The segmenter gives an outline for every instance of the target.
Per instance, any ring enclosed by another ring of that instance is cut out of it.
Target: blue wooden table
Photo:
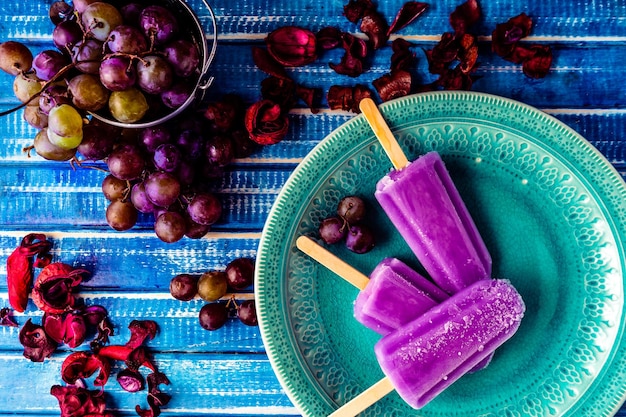
[[[121,344],[128,336],[127,325],[134,319],[156,320],[161,332],[149,344],[159,366],[172,382],[165,390],[173,396],[162,415],[219,416],[299,415],[272,372],[258,329],[232,320],[223,328],[211,333],[198,326],[198,312],[204,303],[200,298],[185,303],[172,299],[168,291],[169,280],[176,274],[221,270],[235,257],[254,257],[266,217],[282,185],[305,155],[329,133],[355,115],[349,112],[329,110],[325,98],[315,114],[303,106],[290,111],[290,131],[285,139],[231,165],[216,188],[225,203],[225,216],[202,240],[185,239],[173,244],[162,243],[154,234],[151,222],[146,218],[128,232],[115,232],[107,226],[104,215],[107,203],[100,188],[106,172],[70,167],[68,163],[49,162],[37,156],[28,157],[21,149],[32,144],[36,131],[23,121],[21,111],[0,118],[0,307],[8,306],[5,260],[27,232],[43,232],[54,242],[53,259],[89,269],[93,276],[80,287],[80,294],[88,303],[105,305],[118,332],[114,340]],[[473,31],[479,35],[481,54],[473,90],[512,98],[536,107],[560,119],[590,141],[624,176],[626,169],[626,3],[622,0],[575,1],[571,0],[481,0],[483,17]],[[278,27],[295,24],[315,31],[330,25],[355,34],[359,29],[342,15],[344,0],[212,0],[219,32],[217,57],[211,71],[216,80],[209,93],[209,99],[236,92],[250,105],[260,98],[259,84],[267,76],[255,67],[250,48],[262,45],[266,35]],[[42,416],[59,414],[58,402],[49,393],[51,385],[61,384],[60,367],[70,349],[63,345],[44,363],[33,363],[23,358],[16,327],[0,327],[0,415]],[[554,60],[550,73],[543,79],[530,79],[523,74],[520,66],[507,62],[489,51],[490,35],[495,26],[524,11],[535,23],[528,41],[552,46]],[[25,42],[34,52],[52,47],[48,9],[52,0],[5,1],[0,2],[0,42],[11,39]],[[448,15],[460,2],[445,0],[433,2],[425,14],[398,34],[412,42],[419,61],[416,75],[425,83],[432,81],[422,49],[432,49],[442,33],[450,30]],[[341,53],[333,50],[310,65],[288,71],[300,83],[327,91],[332,84],[368,83],[387,72],[391,48],[385,47],[377,53],[366,73],[355,80],[332,72],[327,63],[340,61]],[[146,407],[145,395],[122,392],[113,379],[106,388],[112,399],[110,409],[117,415],[135,415],[135,404]],[[12,93],[12,76],[0,73],[0,111],[19,103]],[[378,1],[378,9],[390,22],[404,0]],[[28,310],[14,316],[18,324],[41,320],[41,313],[30,302]],[[208,16],[200,0],[187,1],[205,24]],[[253,298],[253,288],[238,294],[238,299]]]

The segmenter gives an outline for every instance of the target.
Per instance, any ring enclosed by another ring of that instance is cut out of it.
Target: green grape
[[[23,103],[28,103],[29,106],[39,106],[39,98],[33,99],[33,96],[42,90],[42,84],[41,82],[34,73],[20,73],[15,77],[13,85],[13,90],[16,97]]]
[[[44,159],[56,161],[67,161],[75,156],[75,149],[64,149],[51,143],[47,135],[47,129],[39,131],[34,140],[34,148],[37,154],[44,158]]]
[[[228,280],[225,272],[217,271],[210,271],[201,275],[198,281],[198,295],[204,300],[209,301],[213,301],[217,300],[225,295],[227,291]]]
[[[60,148],[70,150],[75,150],[79,146],[82,141],[82,130],[78,135],[72,136],[61,136],[57,134],[48,127],[46,129],[48,138],[51,143]]]
[[[145,114],[149,108],[146,98],[138,89],[132,87],[125,90],[111,92],[109,99],[109,109],[114,118],[119,121],[125,123],[133,123],[139,121]]]
[[[87,111],[97,111],[106,106],[109,96],[109,91],[103,86],[98,77],[88,74],[81,74],[72,78],[68,84],[68,89],[72,97],[72,103],[78,108]]]

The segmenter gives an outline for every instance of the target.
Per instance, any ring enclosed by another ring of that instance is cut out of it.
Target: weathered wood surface
[[[153,235],[150,218],[142,217],[137,227],[126,233],[113,232],[105,223],[106,202],[99,186],[106,173],[26,156],[21,149],[31,144],[36,132],[23,121],[19,112],[0,118],[0,307],[7,305],[5,258],[27,232],[43,231],[54,241],[54,259],[88,268],[93,274],[80,291],[87,303],[104,305],[110,312],[123,342],[131,319],[156,319],[162,331],[150,344],[159,365],[173,382],[168,389],[173,398],[163,415],[216,416],[298,415],[273,373],[257,329],[233,321],[218,332],[203,331],[196,322],[202,301],[178,302],[168,296],[169,279],[180,272],[197,273],[210,269],[223,269],[230,260],[240,256],[255,256],[262,228],[274,200],[293,169],[320,140],[353,116],[350,112],[330,111],[324,98],[316,115],[302,107],[291,111],[289,137],[233,164],[213,188],[225,200],[225,216],[204,240],[184,240],[174,244],[164,244]],[[575,1],[571,0],[482,0],[483,19],[475,30],[480,36],[480,64],[473,90],[514,98],[548,112],[572,127],[598,148],[621,173],[626,176],[626,3],[622,0]],[[234,91],[250,104],[260,98],[259,83],[266,75],[255,68],[250,51],[253,45],[261,45],[268,32],[284,25],[299,25],[314,30],[331,25],[356,34],[359,30],[342,16],[343,0],[213,0],[219,31],[218,53],[211,71],[217,80],[208,95],[215,98]],[[41,365],[23,359],[16,328],[0,327],[0,416],[18,414],[27,417],[58,414],[57,402],[49,393],[50,386],[61,383],[59,368],[68,350],[63,348]],[[524,11],[536,22],[529,41],[552,45],[555,54],[552,72],[542,80],[531,80],[523,75],[520,67],[507,62],[489,52],[490,35],[495,25]],[[48,8],[52,0],[0,1],[0,41],[11,39],[25,42],[34,52],[52,47]],[[365,74],[356,80],[334,74],[327,63],[340,61],[341,51],[326,52],[314,64],[288,71],[298,82],[327,91],[332,84],[368,83],[388,71],[390,47],[377,52]],[[425,83],[431,81],[423,51],[433,46],[443,32],[450,30],[448,15],[460,2],[448,0],[433,2],[428,12],[398,34],[414,43],[419,62],[416,74]],[[120,415],[135,415],[134,405],[145,405],[145,395],[123,393],[112,380],[106,388],[114,399],[111,408]],[[18,104],[12,93],[12,77],[0,73],[0,111]],[[403,0],[378,1],[378,9],[391,21]],[[41,318],[32,303],[26,313],[15,316],[20,324]],[[189,1],[204,23],[208,18],[200,0]],[[253,297],[252,288],[237,296]]]

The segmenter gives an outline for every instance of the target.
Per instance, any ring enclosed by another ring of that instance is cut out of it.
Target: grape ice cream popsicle
[[[525,305],[520,295],[508,280],[499,279],[477,281],[416,318],[411,322],[380,339],[374,347],[375,354],[385,377],[331,414],[330,417],[343,417],[354,416],[395,389],[405,402],[415,409],[421,408],[475,367],[513,336],[519,327],[525,312]]]
[[[491,257],[470,214],[452,180],[438,152],[430,152],[409,163],[372,99],[363,99],[360,105],[362,111],[395,168],[378,182],[376,186],[375,196],[388,217],[436,284],[449,294],[453,294],[479,280],[491,278]]]
[[[384,335],[413,320],[419,315],[448,298],[447,294],[427,279],[396,258],[387,258],[382,260],[368,277],[345,262],[306,236],[301,236],[296,241],[296,245],[302,251],[361,290],[354,304],[354,316],[360,323],[382,335]]]

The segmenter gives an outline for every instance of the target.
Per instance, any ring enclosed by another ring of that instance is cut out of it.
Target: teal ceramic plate
[[[497,351],[491,364],[482,371],[466,375],[421,410],[410,409],[394,391],[364,412],[364,416],[606,416],[613,415],[626,397],[626,344],[624,340],[624,247],[626,228],[626,186],[618,173],[587,141],[556,119],[521,103],[485,94],[462,92],[438,92],[411,96],[381,105],[381,110],[410,160],[433,149],[442,156],[491,253],[495,277],[508,277],[519,290],[527,305],[527,313],[517,334]],[[298,235],[315,235],[320,220],[333,213],[338,202],[344,195],[357,194],[368,202],[368,218],[377,235],[377,246],[366,255],[354,255],[339,243],[329,249],[367,275],[384,256],[396,256],[419,270],[419,264],[373,198],[376,181],[392,168],[364,118],[358,115],[325,138],[304,160],[289,179],[271,211],[259,247],[256,282],[260,328],[274,370],[291,399],[305,416],[324,416],[383,377],[372,350],[379,336],[354,320],[351,309],[358,290],[299,251],[294,244]]]

